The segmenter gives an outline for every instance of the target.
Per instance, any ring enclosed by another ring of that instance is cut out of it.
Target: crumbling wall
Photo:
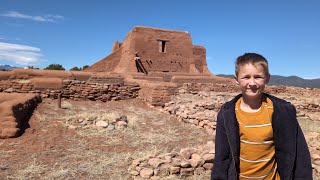
[[[165,103],[170,101],[171,99],[171,95],[174,95],[176,91],[177,87],[176,84],[163,82],[152,82],[144,80],[137,81],[139,84],[141,88],[139,92],[139,98],[144,100],[148,102],[152,105],[159,106],[164,106]]]
[[[28,94],[8,93],[0,93],[0,138],[6,138],[17,137],[20,133],[22,129],[30,118],[33,111],[41,100],[40,96],[36,94]]]

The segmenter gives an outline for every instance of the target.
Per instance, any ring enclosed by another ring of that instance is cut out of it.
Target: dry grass
[[[9,179],[21,180],[34,179],[39,179],[44,172],[47,171],[48,167],[39,163],[34,159],[33,162],[30,163],[24,166],[23,164],[13,175],[6,177]]]

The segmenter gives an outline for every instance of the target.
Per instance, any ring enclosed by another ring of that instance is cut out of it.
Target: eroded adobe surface
[[[31,115],[33,111],[41,100],[40,96],[36,94],[9,93],[0,93],[0,138],[6,138],[15,137],[19,135],[23,129],[24,128],[26,128],[28,122],[27,122]]]

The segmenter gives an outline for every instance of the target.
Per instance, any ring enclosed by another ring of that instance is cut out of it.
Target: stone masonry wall
[[[136,80],[134,81],[138,82],[141,88],[141,89],[139,92],[139,98],[145,101],[146,101],[152,105],[157,106],[164,106],[165,103],[170,101],[171,100],[171,96],[175,94],[177,87],[176,85],[172,83],[162,82],[152,82],[144,80],[140,80],[136,81]]]
[[[61,97],[67,99],[78,100],[82,99],[83,100],[87,99],[95,101],[101,101],[120,100],[134,98],[138,97],[138,92],[140,88],[139,85],[132,83],[126,83],[122,80],[123,81],[113,81],[113,83],[104,83],[108,80],[99,79],[101,80],[96,79],[96,82],[85,81],[73,80],[63,80],[61,86],[63,88],[46,88],[36,85],[30,81],[27,80],[23,81],[12,80],[6,81],[0,81],[0,92],[13,93],[40,93],[42,98],[49,98],[54,99],[58,98],[58,95],[61,94]]]

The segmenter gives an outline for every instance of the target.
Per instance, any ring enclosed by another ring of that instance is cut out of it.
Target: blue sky
[[[9,64],[21,67],[28,65],[44,68],[53,63],[60,64],[67,69],[77,66],[91,65],[110,54],[113,42],[118,41],[122,42],[127,34],[133,27],[138,25],[177,30],[188,31],[192,38],[193,44],[204,46],[207,51],[207,62],[210,71],[215,74],[234,74],[234,60],[240,55],[246,52],[253,52],[260,53],[268,59],[271,74],[287,76],[296,75],[305,78],[320,78],[320,1],[314,0],[264,0],[235,0],[231,1],[205,0],[163,0],[159,1],[153,0],[93,0],[89,1],[71,0],[0,0],[0,64]]]

